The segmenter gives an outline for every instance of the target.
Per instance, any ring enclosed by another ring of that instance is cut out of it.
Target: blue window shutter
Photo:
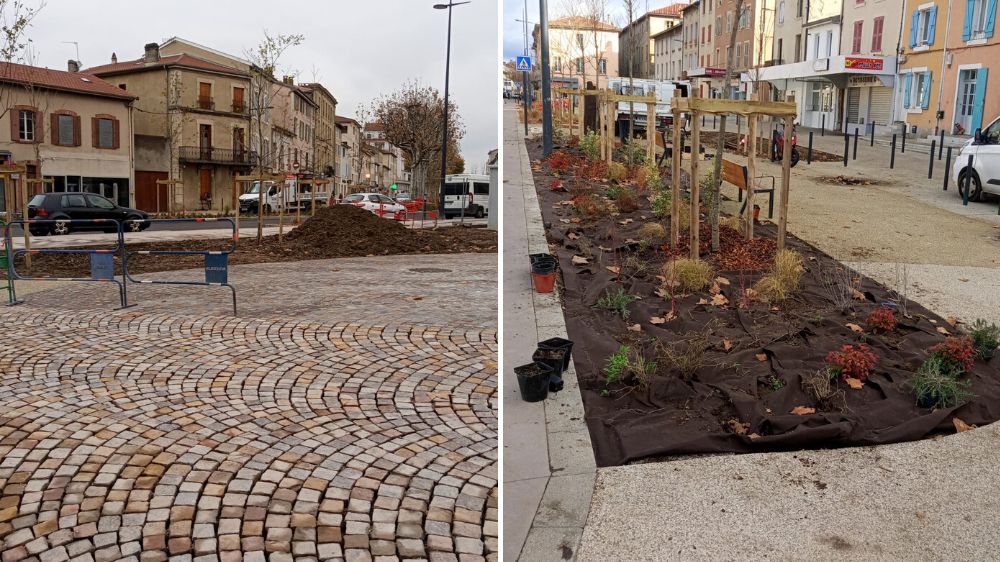
[[[995,21],[995,17],[997,9],[997,0],[988,0],[986,7],[985,34],[987,38],[992,38],[994,33]]]
[[[983,111],[988,71],[988,68],[981,68],[977,70],[976,90],[974,97],[971,129],[973,130],[982,126]]]
[[[975,0],[966,0],[966,9],[963,26],[962,39],[968,42],[971,38],[971,29],[974,10]]]
[[[933,45],[934,41],[936,18],[937,6],[933,6],[929,9],[928,22],[928,45]]]
[[[903,104],[904,108],[909,108],[911,94],[912,82],[913,73],[908,73],[905,78],[904,95]]]
[[[919,23],[919,12],[915,11],[912,15],[911,22],[911,26],[909,46],[912,48],[916,46],[917,42],[917,30]]]
[[[924,89],[922,97],[921,104],[922,109],[928,109],[929,105],[929,101],[931,88],[931,71],[924,72],[925,77],[924,82]]]

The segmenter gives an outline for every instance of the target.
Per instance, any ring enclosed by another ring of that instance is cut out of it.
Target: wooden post
[[[235,218],[235,239],[238,240],[239,236],[239,221],[240,217],[239,200],[239,183],[234,175],[232,186],[232,192],[233,210]]]
[[[652,103],[647,103],[647,161],[655,161],[656,152],[655,149],[655,112],[656,106],[655,101]]]
[[[577,110],[579,114],[579,126],[580,132],[579,136],[582,141],[585,134],[585,129],[584,118],[585,114],[584,110],[586,97],[584,96],[578,96],[578,105]]]
[[[784,129],[784,141],[782,165],[782,173],[779,204],[778,230],[777,237],[777,249],[781,250],[785,248],[785,236],[787,224],[787,213],[789,192],[790,174],[790,156],[792,149],[791,143],[792,129],[792,117],[786,115]]]
[[[680,176],[682,155],[681,144],[681,128],[680,119],[681,111],[675,108],[672,110],[673,116],[672,156],[671,179],[672,198],[671,213],[671,247],[675,248],[679,242],[680,225],[678,220],[680,213]]]
[[[699,173],[699,165],[700,155],[698,151],[700,144],[700,131],[699,110],[695,110],[691,113],[693,118],[692,131],[692,151],[690,177],[691,212],[689,237],[690,245],[690,259],[699,259],[700,255],[699,208],[700,196]]]
[[[757,133],[758,115],[752,113],[748,115],[748,147],[747,166],[748,174],[747,183],[748,187],[747,192],[747,208],[745,216],[746,222],[746,240],[752,240],[753,236],[754,192],[755,164],[757,145]]]
[[[28,191],[27,186],[28,180],[26,176],[26,172],[19,173],[19,179],[18,183],[20,187],[21,203],[21,220],[28,220]],[[31,268],[30,242],[29,229],[26,224],[22,226],[24,241],[24,250],[30,251],[25,254],[25,266]]]
[[[613,143],[614,128],[612,122],[612,102],[609,100],[609,96],[606,91],[602,98],[603,111],[605,116],[603,129],[604,133],[603,141],[605,144],[605,160],[609,167],[613,159],[613,153],[614,141]]]

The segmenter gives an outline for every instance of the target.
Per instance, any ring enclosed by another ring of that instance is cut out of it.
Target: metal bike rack
[[[227,216],[218,218],[147,219],[142,222],[156,223],[185,222],[211,222],[224,221],[230,223],[233,230],[232,244],[229,250],[221,251],[162,250],[124,251],[124,229],[119,228],[123,242],[122,246],[124,255],[123,264],[124,277],[127,282],[146,284],[202,286],[224,286],[229,288],[232,292],[233,315],[237,314],[236,288],[228,283],[228,255],[237,250],[237,234],[235,221]],[[142,279],[136,279],[131,276],[128,269],[128,261],[130,257],[137,255],[204,255],[205,281],[181,281]],[[138,221],[126,220],[125,224]]]
[[[128,272],[125,268],[125,253],[122,226],[119,221],[110,219],[28,219],[12,221],[4,226],[4,241],[8,258],[8,281],[11,286],[10,293],[13,297],[13,280],[51,281],[96,282],[113,283],[117,285],[122,309],[132,306],[128,304],[127,289],[124,275],[122,281],[116,280],[114,269],[114,257],[116,253],[122,256],[123,272]],[[115,249],[27,249],[13,250],[10,228],[15,225],[30,229],[29,225],[68,222],[72,224],[99,224],[104,223],[115,226],[117,237]],[[91,277],[85,278],[24,276],[17,272],[13,262],[15,258],[29,254],[33,255],[46,254],[89,254],[91,262]],[[11,304],[19,304],[12,297]]]

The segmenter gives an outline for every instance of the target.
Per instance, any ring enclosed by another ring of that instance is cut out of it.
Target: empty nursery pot
[[[562,377],[558,375],[553,374],[550,378],[549,383],[549,393],[556,393],[560,391],[564,388],[564,383]]]
[[[547,349],[537,348],[531,357],[533,361],[547,366],[551,369],[554,376],[560,376],[565,368],[565,358],[566,350],[562,348],[552,349]]]
[[[565,371],[569,367],[573,345],[573,341],[564,338],[556,337],[541,341],[537,344],[537,348],[541,350],[560,349],[565,350],[564,361],[562,371]]]
[[[518,385],[522,399],[527,402],[538,402],[543,400],[547,397],[552,371],[548,366],[534,362],[529,364],[518,366],[513,369],[517,377]]]
[[[541,293],[551,293],[554,288],[556,278],[556,274],[554,270],[546,273],[531,272],[532,279],[536,292]]]

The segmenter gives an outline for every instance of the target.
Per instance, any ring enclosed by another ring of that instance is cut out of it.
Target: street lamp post
[[[443,136],[440,185],[439,188],[439,216],[444,217],[445,195],[445,182],[447,169],[448,143],[449,78],[450,72],[450,54],[451,32],[452,8],[459,5],[471,3],[468,0],[463,2],[454,2],[450,0],[448,4],[434,4],[434,9],[448,9],[448,25],[446,59],[446,75],[444,95],[444,109]]]
[[[540,0],[540,36],[542,83],[543,142],[543,153],[546,157],[552,153],[552,118],[549,58],[548,27],[547,4],[546,0]]]
[[[531,103],[529,92],[529,88],[528,71],[522,71],[522,92],[521,99],[524,112],[524,132],[526,138],[529,132],[529,110]],[[524,19],[516,19],[515,21],[523,23],[524,33],[524,45],[523,54],[529,57],[529,52],[527,36],[527,31],[529,24],[534,23]],[[525,14],[526,12],[526,1],[525,3]]]

